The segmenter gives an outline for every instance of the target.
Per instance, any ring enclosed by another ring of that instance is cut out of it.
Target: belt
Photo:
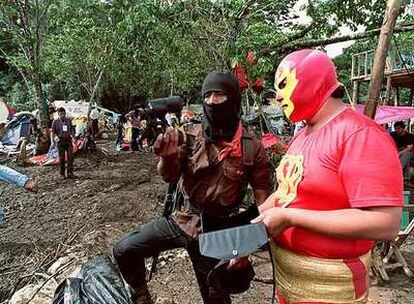
[[[271,247],[272,257],[274,261],[276,287],[284,299],[287,303],[304,302],[319,302],[349,304],[360,304],[367,303],[368,297],[368,271],[371,259],[371,251],[357,258],[351,259],[326,259],[304,256],[294,253],[271,242]]]

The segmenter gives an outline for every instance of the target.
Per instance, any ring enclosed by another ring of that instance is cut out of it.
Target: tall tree
[[[26,83],[29,81],[33,84],[35,94],[36,104],[40,112],[40,124],[43,129],[49,124],[49,118],[47,114],[47,104],[42,92],[43,45],[48,26],[48,13],[51,0],[18,0],[14,1],[8,0],[0,0],[0,24],[4,30],[11,36],[15,47],[16,53],[2,49],[2,53],[6,58],[9,64],[14,65],[20,72]]]

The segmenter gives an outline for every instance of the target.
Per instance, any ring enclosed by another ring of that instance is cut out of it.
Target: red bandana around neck
[[[227,157],[229,157],[228,156],[237,158],[242,156],[242,134],[243,128],[241,123],[240,121],[236,132],[231,142],[221,142],[220,145],[224,148],[218,153],[218,157],[219,161],[221,161]]]

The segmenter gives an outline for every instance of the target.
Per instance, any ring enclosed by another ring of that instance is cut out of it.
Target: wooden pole
[[[401,4],[401,0],[389,0],[388,2],[386,14],[385,14],[374,59],[368,96],[364,111],[364,114],[374,119],[381,88],[383,84],[383,80],[385,64],[387,53],[393,33],[397,18],[399,14]]]
[[[386,92],[386,96],[384,100],[384,105],[389,105],[391,104],[392,90],[392,84],[391,77],[387,77]]]
[[[352,97],[354,102],[357,104],[358,104],[359,99],[360,85],[360,81],[354,81],[353,93],[353,97]]]
[[[103,71],[102,69],[99,73],[98,78],[96,82],[90,97],[88,111],[87,116],[89,121],[90,117],[91,109],[96,93],[97,95],[98,88],[100,84],[103,75]]]

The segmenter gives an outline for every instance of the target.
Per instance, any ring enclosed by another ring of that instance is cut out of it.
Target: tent
[[[72,101],[61,100],[57,100],[53,102],[53,104],[56,109],[63,107],[66,111],[66,116],[70,118],[86,117],[88,112],[89,107],[89,103],[81,100],[80,101],[70,100]],[[55,113],[55,118],[57,118],[59,114]]]
[[[409,119],[414,117],[414,107],[408,107],[388,106],[378,106],[376,111],[375,120],[378,124],[392,123],[393,122]],[[357,104],[355,107],[356,111],[362,114],[364,110],[365,105]]]
[[[65,109],[67,117],[76,119],[82,117],[87,117],[89,108],[89,102],[83,101],[81,100],[77,101],[73,100],[69,101],[65,100],[57,100],[52,103],[56,109],[62,107]],[[107,109],[100,107],[96,105],[92,105],[91,109],[98,109],[100,116],[104,116],[107,120],[109,124],[117,124],[121,115]],[[55,113],[55,118],[57,118],[59,114]]]
[[[0,98],[0,121],[4,121],[9,119],[16,113],[15,110],[8,106],[3,99]]]
[[[7,145],[14,146],[18,144],[19,139],[23,137],[29,140],[30,132],[30,120],[35,117],[29,112],[22,112],[14,115],[11,121],[7,124],[6,129],[4,133],[0,139],[3,145]]]

